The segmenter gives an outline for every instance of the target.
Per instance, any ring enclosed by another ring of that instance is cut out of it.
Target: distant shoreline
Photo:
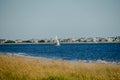
[[[120,43],[120,42],[62,42],[59,44],[98,44],[105,43],[103,44],[114,43]],[[53,44],[55,43],[0,43],[0,45],[4,45],[5,44],[5,45],[10,44]]]

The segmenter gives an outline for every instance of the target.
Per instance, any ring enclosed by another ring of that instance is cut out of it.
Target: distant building
[[[14,42],[18,43],[22,43],[24,41],[22,39],[18,39]]]
[[[100,42],[100,38],[95,38],[97,37],[93,38],[93,42]]]
[[[70,38],[66,40],[68,41],[66,42],[76,42],[76,39],[72,38]]]
[[[78,41],[81,42],[86,42],[86,38],[79,38]]]
[[[120,42],[120,37],[116,37],[115,40],[115,42]]]
[[[44,43],[48,43],[48,40],[47,39],[43,40],[46,42]]]
[[[68,40],[67,39],[63,39],[63,40],[60,41],[62,42],[67,42]]]
[[[113,38],[112,37],[108,37],[107,40],[107,42],[113,42]]]
[[[93,38],[93,42],[102,42],[102,38],[98,37],[94,37],[96,38]]]
[[[105,38],[100,38],[99,42],[107,42],[107,39]]]
[[[86,42],[93,42],[93,38],[88,38],[87,37]]]
[[[4,39],[0,39],[0,42],[1,44],[6,42],[6,40]]]
[[[39,40],[37,39],[31,39],[30,42],[33,43],[38,43]]]

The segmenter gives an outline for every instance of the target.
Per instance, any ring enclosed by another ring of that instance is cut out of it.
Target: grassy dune
[[[75,61],[71,62],[59,60],[51,60],[43,59],[27,58],[23,57],[13,56],[4,55],[0,54],[0,80],[120,80],[120,65],[112,64],[105,64],[91,63],[87,63],[79,62]]]

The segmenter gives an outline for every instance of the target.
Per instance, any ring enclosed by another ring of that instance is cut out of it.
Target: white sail
[[[57,37],[57,35],[55,39],[55,44],[56,46],[60,46],[60,43]]]

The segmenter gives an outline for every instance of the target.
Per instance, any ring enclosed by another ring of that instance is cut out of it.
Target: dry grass
[[[120,80],[120,65],[112,64],[107,64],[89,63],[84,63],[75,61],[71,62],[59,60],[52,60],[42,59],[29,58],[13,56],[4,55],[0,55],[0,80]]]

